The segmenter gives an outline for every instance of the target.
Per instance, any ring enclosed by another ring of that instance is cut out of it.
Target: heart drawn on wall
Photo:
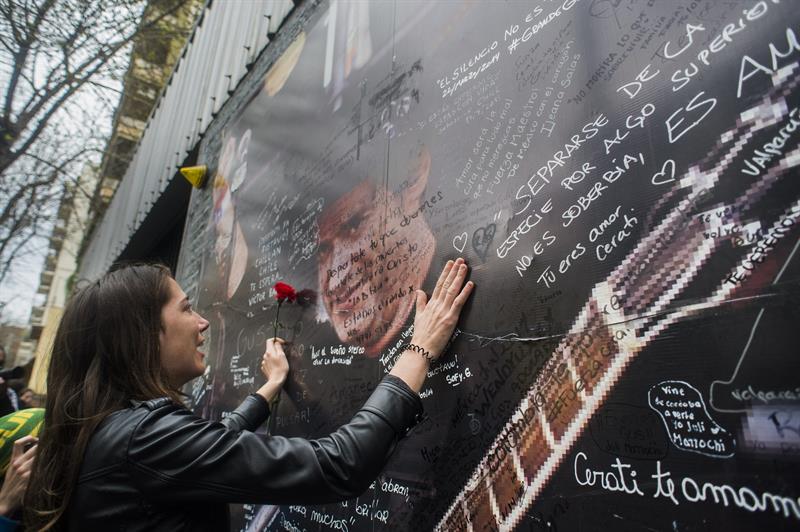
[[[663,164],[661,170],[653,175],[651,181],[653,185],[661,185],[673,182],[675,179],[675,161],[672,159],[668,159]]]
[[[492,223],[486,226],[478,228],[473,234],[472,241],[472,247],[480,258],[485,261],[489,248],[496,232],[496,225]]]
[[[453,238],[453,245],[456,250],[460,253],[465,249],[467,242],[468,237],[467,232],[463,232],[462,234],[458,235]]]

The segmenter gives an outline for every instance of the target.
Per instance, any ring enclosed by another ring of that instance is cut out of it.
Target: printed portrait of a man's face
[[[435,240],[424,214],[420,212],[430,170],[431,160],[429,151],[423,147],[409,162],[408,177],[398,191],[385,191],[368,178],[329,206],[320,218],[318,274],[322,301],[331,323],[341,341],[347,344],[363,346],[368,357],[376,357],[405,326],[414,304],[414,289],[420,288],[429,270],[435,248]]]

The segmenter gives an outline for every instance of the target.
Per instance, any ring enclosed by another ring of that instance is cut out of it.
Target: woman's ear
[[[419,208],[426,188],[431,167],[431,156],[429,151],[426,146],[422,145],[419,149],[416,159],[412,159],[410,163],[409,173],[407,178],[408,186],[402,192],[403,205],[407,211]]]

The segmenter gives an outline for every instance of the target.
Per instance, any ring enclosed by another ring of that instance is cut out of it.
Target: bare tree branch
[[[16,89],[20,76],[26,65],[29,51],[34,40],[38,37],[39,29],[44,18],[53,6],[56,0],[46,0],[37,11],[36,17],[30,26],[24,38],[21,37],[14,22],[12,14],[10,12],[8,19],[11,26],[13,35],[19,44],[17,48],[17,52],[13,54],[14,62],[14,66],[6,93],[2,117],[4,122],[11,122],[12,108],[13,99],[16,93]],[[9,3],[9,13],[11,10],[11,3]]]
[[[196,0],[0,0],[0,158],[0,283],[4,282],[19,257],[31,252],[31,241],[40,242],[57,221],[60,201],[65,198],[94,198],[96,192],[80,180],[81,166],[90,161],[98,162],[111,131],[113,113],[121,94],[119,88],[128,68],[127,54],[132,48],[178,33],[170,26],[171,18]]]

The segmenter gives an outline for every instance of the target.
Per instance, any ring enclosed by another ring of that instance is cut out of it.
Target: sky
[[[18,263],[10,271],[6,280],[0,287],[0,301],[7,301],[6,305],[0,312],[0,322],[9,324],[20,325],[28,325],[32,304],[43,304],[44,296],[37,296],[37,291],[46,253],[46,241],[34,246],[34,250],[31,254],[20,259]]]

